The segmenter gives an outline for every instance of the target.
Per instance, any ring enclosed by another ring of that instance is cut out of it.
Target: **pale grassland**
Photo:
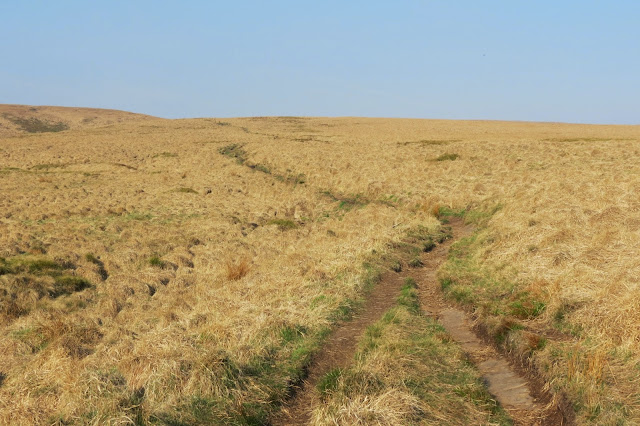
[[[638,421],[640,277],[640,166],[636,161],[640,131],[637,126],[598,126],[496,122],[365,119],[276,118],[166,120],[132,117],[100,126],[69,119],[70,131],[26,135],[15,130],[0,142],[0,256],[13,263],[43,258],[57,261],[63,273],[87,278],[93,287],[53,298],[54,275],[26,271],[0,274],[2,304],[14,306],[2,313],[0,339],[0,422],[28,423],[62,420],[75,423],[134,422],[260,421],[286,393],[287,385],[334,318],[363,288],[362,263],[373,250],[382,254],[409,229],[421,224],[436,228],[435,206],[457,209],[501,207],[483,226],[464,263],[445,266],[443,278],[456,269],[475,279],[454,284],[474,289],[475,298],[463,301],[490,325],[498,321],[519,321],[514,330],[555,331],[559,343],[547,332],[548,343],[532,353],[553,389],[564,390],[575,402],[579,422]],[[544,305],[536,315],[523,318],[486,301],[497,294],[510,304],[526,290]],[[227,268],[244,260],[250,265],[244,277],[227,276]],[[242,159],[220,154],[234,144],[244,152]],[[488,292],[484,280],[505,290]],[[64,112],[56,111],[56,120],[64,120]],[[515,332],[507,341],[523,338]]]

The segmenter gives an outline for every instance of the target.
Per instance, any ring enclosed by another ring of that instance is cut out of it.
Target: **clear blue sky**
[[[521,120],[640,124],[640,1],[455,1],[451,0],[415,1],[172,1],[56,1],[2,0],[0,4],[0,103],[102,107],[120,109],[166,117],[220,117],[266,115],[358,116]]]

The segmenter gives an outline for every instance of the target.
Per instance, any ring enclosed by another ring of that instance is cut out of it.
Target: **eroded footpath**
[[[552,399],[527,372],[514,365],[488,342],[474,332],[473,322],[467,313],[444,300],[436,275],[437,268],[446,260],[449,249],[453,241],[472,231],[461,220],[455,218],[450,224],[453,237],[436,246],[431,252],[421,254],[422,268],[405,268],[400,272],[386,272],[353,320],[343,324],[336,329],[310,365],[307,377],[297,390],[294,396],[278,415],[270,420],[273,425],[299,425],[311,423],[313,410],[323,403],[316,388],[322,377],[336,368],[345,369],[352,365],[359,343],[368,327],[375,323],[390,309],[394,306],[403,283],[410,277],[417,285],[418,299],[423,315],[436,319],[446,330],[451,339],[459,344],[469,360],[474,364],[482,376],[490,394],[496,399],[517,425],[568,424],[566,420]]]
[[[527,372],[512,363],[489,343],[475,332],[473,320],[466,312],[445,301],[436,274],[439,267],[445,260],[452,241],[470,234],[472,229],[456,217],[451,223],[454,238],[447,243],[437,247],[433,256],[423,256],[424,268],[417,274],[420,302],[424,313],[437,319],[444,327],[453,340],[459,343],[471,362],[477,367],[484,379],[489,391],[509,414],[517,425],[532,425],[569,424],[549,394],[545,392],[533,377],[528,377]]]

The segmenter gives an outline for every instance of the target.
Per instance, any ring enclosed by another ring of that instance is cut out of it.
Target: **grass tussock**
[[[228,280],[235,281],[239,280],[244,277],[248,274],[251,268],[250,261],[246,258],[241,258],[240,260],[234,261],[229,260],[225,263],[225,267],[226,277]]]
[[[247,159],[247,152],[243,149],[243,145],[237,144],[232,144],[223,147],[219,149],[219,153],[223,155],[236,160],[238,164],[243,164]]]
[[[445,153],[435,158],[435,161],[441,162],[444,161],[452,161],[457,159],[460,157],[459,154],[455,153]]]

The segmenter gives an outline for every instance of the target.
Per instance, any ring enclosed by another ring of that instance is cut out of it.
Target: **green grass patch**
[[[338,203],[337,210],[348,211],[357,208],[361,208],[365,206],[371,202],[362,194],[356,194],[348,195],[336,194],[327,190],[320,193],[328,197],[334,201]]]
[[[8,174],[12,172],[31,173],[33,173],[29,170],[25,170],[20,168],[14,167],[4,167],[0,168],[0,173],[3,174]]]
[[[256,165],[251,165],[250,167],[255,170],[266,174],[271,174],[271,169],[267,166],[263,164],[254,164]]]
[[[306,327],[298,325],[293,326],[286,326],[282,328],[280,332],[283,343],[286,344],[296,341],[300,339],[305,335],[307,331]]]
[[[45,163],[41,164],[35,165],[31,167],[31,170],[37,170],[35,171],[42,170],[48,170],[54,168],[64,168],[70,165],[70,163]]]
[[[165,269],[166,264],[160,257],[156,256],[151,256],[153,257],[149,258],[148,263],[150,266],[163,269],[164,267]]]
[[[183,193],[194,194],[198,194],[198,192],[192,188],[188,187],[181,187],[176,189],[175,188],[174,192]]]
[[[68,130],[69,126],[63,122],[53,122],[40,119],[34,117],[26,118],[15,117],[5,113],[3,117],[19,127],[20,129],[29,133],[35,133],[58,132]]]
[[[81,277],[69,275],[63,275],[54,277],[54,287],[50,294],[51,297],[56,298],[65,295],[71,294],[91,287],[91,283],[87,280]]]
[[[455,153],[445,153],[435,158],[435,161],[441,162],[444,161],[453,161],[459,158],[460,157],[459,154]]]
[[[516,300],[510,303],[509,306],[511,315],[521,319],[532,319],[537,317],[545,311],[546,307],[545,303],[530,296],[528,292],[523,292],[515,297]]]
[[[243,149],[243,145],[239,144],[232,144],[223,147],[219,149],[219,153],[230,158],[235,159],[238,164],[244,164],[247,159],[247,152]]]
[[[342,376],[342,369],[338,368],[334,368],[323,376],[318,382],[316,387],[320,394],[323,399],[325,399],[330,396],[330,394],[337,390],[340,377]]]
[[[154,217],[151,213],[137,212],[131,212],[123,215],[123,219],[127,220],[140,221],[148,221],[154,218]]]
[[[8,259],[0,258],[0,275],[7,274],[20,274],[25,273],[37,275],[50,275],[57,274],[64,269],[64,265],[47,258],[25,255],[20,255]]]
[[[92,287],[91,283],[84,278],[75,275],[73,271],[74,265],[61,261],[55,261],[45,257],[26,255],[21,255],[8,258],[0,258],[0,276],[4,276],[0,283],[0,315],[6,319],[12,320],[29,313],[41,299],[53,299],[71,294]]]
[[[292,220],[286,219],[273,219],[269,221],[268,220],[267,225],[274,225],[276,226],[282,231],[290,230],[298,228],[298,224]]]
[[[418,295],[417,290],[417,284],[413,278],[406,278],[403,286],[401,289],[400,295],[397,300],[397,305],[404,307],[409,310],[413,314],[418,314],[420,311],[420,307]]]
[[[87,253],[86,255],[85,253],[85,260],[89,262],[97,265],[101,265],[102,263],[95,255],[91,253]]]

